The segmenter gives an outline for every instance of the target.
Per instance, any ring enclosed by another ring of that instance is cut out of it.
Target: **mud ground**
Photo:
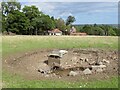
[[[59,74],[54,73],[48,76],[43,75],[42,73],[38,72],[38,70],[40,67],[40,66],[44,64],[44,60],[45,62],[48,58],[47,55],[52,51],[58,49],[43,49],[41,50],[29,51],[27,52],[14,54],[7,57],[3,57],[3,60],[2,65],[4,70],[6,70],[11,73],[15,75],[20,75],[26,79],[31,80],[57,80],[72,81],[81,81],[79,80],[86,81],[99,80],[108,79],[114,76],[117,76],[118,74],[118,51],[110,50],[92,49],[66,49],[69,53],[69,59],[71,59],[71,57],[73,54],[78,56],[80,57],[84,56],[83,57],[87,58],[91,61],[95,61],[97,59],[101,60],[104,59],[108,60],[110,63],[105,66],[107,66],[105,70],[105,71],[98,73],[93,73],[90,75],[84,75],[80,70],[79,73],[81,73],[74,77],[72,76],[68,76],[69,70],[62,71],[59,71]],[[69,64],[71,64],[70,61],[71,60],[67,60]]]

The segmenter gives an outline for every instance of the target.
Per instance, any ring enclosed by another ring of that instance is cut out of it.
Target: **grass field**
[[[53,36],[41,36],[43,37],[39,36],[3,36],[2,39],[2,45],[3,51],[3,55],[7,55],[8,53],[8,55],[13,53],[26,51],[29,50],[39,49],[44,48],[63,48],[61,49],[66,48],[64,49],[69,48],[92,48],[109,49],[118,49],[118,37],[98,37],[94,36],[78,37],[80,36],[76,37],[72,36],[71,37],[67,36],[59,36],[61,37]]]
[[[117,50],[118,48],[118,37],[107,37],[89,36],[81,36],[83,37],[75,36],[77,37],[73,36],[69,37],[69,36],[33,36],[2,36],[2,49],[3,57],[8,57],[6,56],[11,55],[15,53],[24,52],[33,50],[37,49],[52,48],[60,48],[64,49],[73,48],[91,48],[106,49]],[[35,81],[23,80],[25,79],[19,76],[13,75],[12,74],[7,72],[4,69],[3,71],[3,87],[16,88],[20,87],[23,88],[59,88],[108,88],[117,88],[118,86],[118,77],[114,77],[108,80],[101,81],[87,82],[83,82],[69,83],[66,81],[46,81]]]

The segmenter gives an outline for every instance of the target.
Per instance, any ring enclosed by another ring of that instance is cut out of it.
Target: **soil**
[[[93,49],[67,49],[68,53],[67,60],[62,63],[64,66],[70,66],[68,65],[74,66],[74,63],[77,63],[78,60],[71,60],[72,57],[70,56],[76,57],[80,59],[81,58],[85,58],[89,60],[90,62],[95,61],[100,61],[104,59],[108,60],[111,63],[106,64],[106,67],[104,71],[99,73],[95,72],[94,72],[90,75],[84,75],[82,69],[77,71],[75,71],[79,73],[78,75],[74,77],[75,76],[68,76],[69,73],[72,69],[74,72],[74,68],[63,70],[57,70],[54,72],[50,74],[45,75],[45,74],[39,72],[40,67],[45,67],[45,61],[48,60],[48,55],[54,50],[52,49],[44,49],[40,50],[30,51],[23,53],[19,53],[12,55],[11,55],[7,57],[3,57],[3,69],[8,71],[15,75],[20,75],[26,79],[31,80],[57,80],[72,81],[78,81],[82,80],[83,81],[87,80],[88,81],[97,80],[101,80],[110,78],[118,75],[118,51],[109,50]],[[86,64],[80,64],[82,68],[83,67],[87,65]],[[58,49],[53,49],[56,50]],[[67,61],[67,65],[66,64]],[[77,64],[76,65],[77,67]]]

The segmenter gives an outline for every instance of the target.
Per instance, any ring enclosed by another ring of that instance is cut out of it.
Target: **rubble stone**
[[[100,68],[95,71],[97,72],[103,72],[103,69]]]
[[[108,64],[111,62],[105,59],[103,59],[103,63],[104,62]]]
[[[85,58],[85,62],[88,62],[90,60],[86,59]]]
[[[97,62],[93,61],[88,63],[90,64],[88,65],[93,65]]]
[[[80,58],[80,61],[84,61],[84,58]]]
[[[103,65],[103,63],[101,62],[96,63],[99,65]]]
[[[106,65],[95,65],[91,66],[93,71],[96,71],[98,69],[102,69],[106,68]]]
[[[63,54],[67,54],[69,52],[65,50],[60,50],[59,52]]]
[[[92,74],[92,71],[88,68],[86,69],[82,72],[86,75]]]
[[[51,73],[50,67],[48,65],[44,64],[40,64],[38,71],[39,72],[46,74]]]
[[[47,75],[46,73],[45,77],[49,77],[48,73]]]
[[[74,71],[70,71],[69,76],[76,76],[78,73]]]

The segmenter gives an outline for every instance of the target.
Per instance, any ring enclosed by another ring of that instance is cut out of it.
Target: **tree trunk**
[[[37,27],[35,33],[37,36]]]

